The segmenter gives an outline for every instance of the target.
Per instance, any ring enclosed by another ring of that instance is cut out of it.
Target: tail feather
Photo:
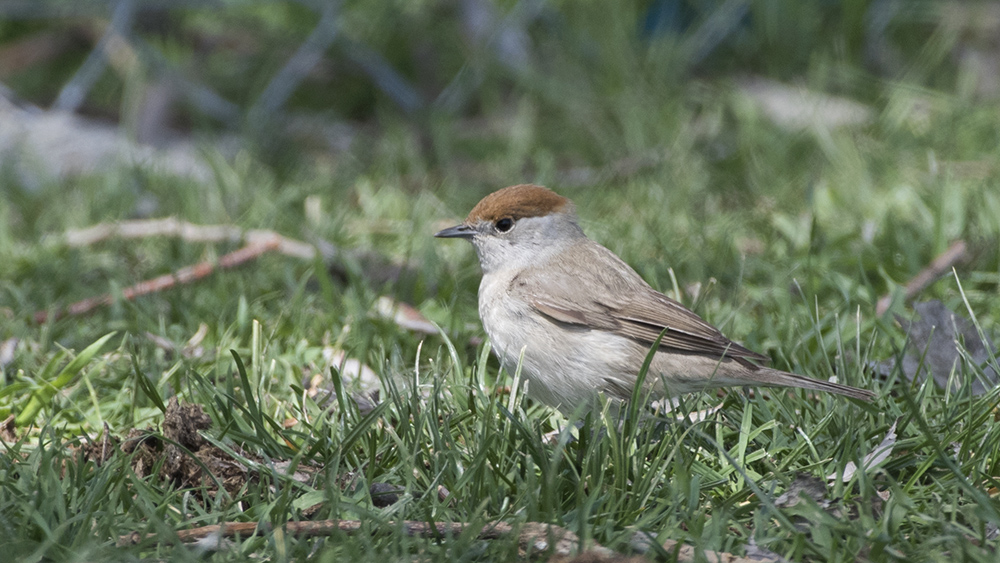
[[[787,387],[794,387],[837,394],[869,402],[875,399],[877,395],[871,391],[803,376],[766,367],[750,370],[744,374],[749,383],[766,386]]]

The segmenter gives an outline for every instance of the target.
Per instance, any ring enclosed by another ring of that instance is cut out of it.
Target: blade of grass
[[[43,407],[50,402],[55,395],[73,382],[80,372],[96,355],[108,340],[117,333],[111,332],[102,337],[87,347],[68,363],[51,381],[45,383],[33,393],[24,409],[17,416],[14,423],[18,426],[24,426],[33,422],[35,418]],[[60,354],[46,365],[42,375],[50,374],[55,371],[56,359],[60,360],[64,356]]]

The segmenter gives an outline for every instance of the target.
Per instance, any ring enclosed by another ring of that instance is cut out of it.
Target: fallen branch
[[[516,527],[504,522],[492,522],[483,526],[476,535],[478,540],[495,540],[510,537],[516,530],[519,547],[526,553],[536,553],[550,551],[554,556],[568,557],[580,553],[581,543],[577,535],[563,527],[532,522]],[[251,522],[231,522],[178,531],[175,538],[183,543],[200,543],[207,548],[213,548],[205,542],[221,545],[224,538],[249,537],[262,531],[271,531],[269,526]],[[665,551],[676,556],[679,562],[707,561],[711,563],[757,563],[778,562],[780,558],[762,557],[744,557],[725,552],[705,550],[700,551],[693,547],[673,540],[667,540],[661,545]],[[365,528],[360,520],[323,520],[319,521],[294,521],[285,523],[282,528],[285,534],[298,536],[317,537],[329,536],[339,532],[351,535],[362,533]],[[437,538],[460,535],[470,528],[466,523],[436,523],[432,525],[422,521],[387,522],[383,530],[394,530],[400,525],[407,536],[414,537]],[[624,560],[613,551],[591,541],[584,560],[592,562]],[[159,535],[134,533],[119,536],[117,546],[122,547],[162,541]],[[648,552],[648,546],[637,545],[639,552]]]
[[[180,269],[173,273],[141,282],[122,290],[122,298],[128,300],[199,280],[220,269],[232,268],[255,259],[272,250],[297,259],[312,260],[320,257],[329,264],[331,276],[347,279],[348,268],[337,263],[343,261],[360,263],[364,270],[364,274],[375,287],[397,280],[406,273],[408,267],[391,263],[375,253],[359,252],[346,252],[327,242],[319,240],[316,245],[285,237],[271,230],[245,229],[232,225],[197,225],[171,217],[159,219],[137,220],[98,224],[82,229],[72,229],[48,239],[52,244],[76,247],[86,247],[112,238],[137,239],[156,237],[175,237],[187,242],[245,243],[243,247],[219,258],[217,262],[204,262]],[[412,306],[404,302],[384,298],[379,300],[378,313],[394,321],[402,328],[426,334],[437,334],[437,328]],[[114,302],[114,295],[107,294],[79,301],[55,312],[39,311],[34,314],[36,323],[43,323],[52,318],[83,315]]]
[[[314,259],[318,253],[316,247],[310,244],[285,237],[273,231],[254,229],[245,230],[232,225],[197,225],[171,217],[161,219],[137,220],[109,223],[103,223],[82,229],[68,230],[62,237],[65,243],[71,246],[87,246],[112,238],[121,238],[125,239],[167,236],[176,237],[189,242],[245,242],[248,247],[257,244],[273,245],[281,254],[304,259]]]
[[[964,240],[958,240],[951,244],[948,249],[936,257],[933,261],[906,284],[903,294],[905,301],[910,301],[940,277],[948,272],[957,264],[967,258],[967,246]],[[887,312],[892,302],[893,296],[891,292],[879,299],[876,308],[876,315],[881,316]]]
[[[217,262],[207,261],[180,269],[173,273],[140,282],[122,290],[122,298],[129,301],[143,295],[161,291],[178,285],[190,283],[208,276],[218,269],[230,269],[255,259],[268,252],[279,248],[281,242],[275,238],[268,241],[254,242],[220,257]],[[114,299],[113,295],[107,294],[101,296],[85,299],[72,304],[61,310],[56,310],[53,316],[57,319],[67,316],[76,316],[86,314],[100,307],[110,305]],[[50,319],[49,311],[37,311],[34,316],[36,323],[43,323]]]
[[[567,556],[577,553],[580,548],[580,540],[574,533],[559,526],[536,523],[527,523],[517,528],[504,522],[493,522],[484,526],[477,534],[477,539],[490,540],[508,537],[517,530],[519,544],[525,550],[536,552],[552,550],[553,554]],[[289,521],[282,526],[286,534],[311,537],[331,535],[338,532],[350,535],[361,533],[364,529],[362,522],[355,520]],[[221,539],[239,536],[248,537],[258,532],[264,526],[251,522],[232,522],[178,531],[176,535],[177,539],[184,543],[198,542],[211,537]],[[400,523],[389,522],[385,528],[390,530],[401,524],[405,534],[412,537],[436,537],[460,535],[470,527],[466,523],[437,523],[433,525],[420,521],[404,521]],[[118,537],[117,546],[137,545],[141,543],[161,541],[160,536],[153,534],[143,535],[137,532]],[[612,555],[612,551],[593,542],[589,551],[602,555]]]
[[[777,563],[783,559],[765,556],[744,557],[725,552],[706,550],[699,552],[695,547],[680,543],[674,540],[666,540],[663,545],[664,550],[672,555],[676,553],[676,561],[683,563],[699,561],[705,561],[709,563]]]

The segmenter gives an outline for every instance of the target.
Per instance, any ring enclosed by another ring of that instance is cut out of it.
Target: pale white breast
[[[484,275],[479,290],[479,313],[495,353],[508,373],[513,374],[521,360],[522,379],[528,381],[528,395],[534,399],[570,412],[583,402],[592,400],[602,390],[616,397],[630,392],[645,353],[635,342],[615,334],[558,324],[541,315],[526,302],[510,297],[508,288],[516,276],[516,271],[504,270]]]

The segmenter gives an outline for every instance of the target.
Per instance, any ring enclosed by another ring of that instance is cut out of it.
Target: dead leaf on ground
[[[826,480],[806,474],[799,474],[787,488],[784,493],[773,499],[773,506],[782,509],[792,509],[790,515],[793,523],[800,531],[808,531],[818,523],[811,509],[798,506],[806,499],[812,500],[818,508],[837,519],[854,520],[859,518],[863,510],[869,511],[873,514],[881,514],[889,493],[878,492],[869,498],[856,498],[851,502],[841,499],[831,497],[831,492]],[[865,507],[865,501],[870,505]]]
[[[322,349],[323,365],[309,365],[306,371],[312,373],[304,378],[303,384],[306,394],[322,407],[326,407],[336,400],[335,387],[330,379],[331,367],[336,370],[348,395],[356,404],[361,414],[365,415],[372,411],[380,402],[380,382],[377,374],[372,368],[356,359],[347,357],[345,352],[338,348],[327,346]]]
[[[391,297],[383,296],[377,300],[376,308],[380,316],[393,320],[400,328],[426,334],[437,334],[438,330],[436,326],[425,317],[421,312],[411,305],[407,303],[393,300]]]
[[[14,354],[20,341],[18,338],[14,338],[12,337],[0,342],[0,369],[4,368],[14,361]]]
[[[998,377],[990,358],[996,358],[997,348],[989,338],[982,339],[972,322],[962,315],[952,311],[939,300],[914,304],[914,308],[919,317],[912,320],[896,318],[909,333],[901,367],[903,374],[910,380],[923,380],[930,374],[938,385],[943,388],[947,386],[954,369],[956,376],[955,387],[961,386],[960,376],[975,377],[974,371],[967,366],[962,370],[963,355],[980,368],[986,381],[978,377],[971,382],[973,395],[983,394],[997,385]],[[896,357],[875,364],[875,370],[886,377],[896,368]]]
[[[0,437],[4,442],[11,443],[16,442],[17,438],[15,421],[16,417],[14,414],[10,414],[0,425]]]
[[[891,454],[895,446],[897,438],[896,431],[897,419],[892,425],[879,445],[866,456],[862,462],[862,466],[865,471],[871,470],[877,467],[885,461]],[[846,483],[850,481],[858,470],[857,466],[853,461],[849,461],[846,465],[841,480]],[[837,473],[835,472],[827,476],[827,479],[832,481],[837,479]]]
[[[854,100],[817,91],[801,86],[793,86],[760,77],[750,77],[741,81],[737,86],[738,92],[744,96],[764,115],[777,125],[787,130],[796,131],[802,129],[815,128],[834,129],[842,127],[866,125],[874,121],[875,113],[872,108]]]
[[[329,368],[333,367],[338,371],[347,390],[365,393],[379,389],[379,381],[377,373],[370,367],[357,359],[347,357],[346,352],[340,349],[327,347],[321,352],[325,363],[325,369],[321,370],[325,374],[329,374]]]
[[[774,505],[779,508],[790,508],[799,504],[803,498],[809,498],[822,508],[828,508],[832,502],[827,498],[828,489],[827,484],[823,480],[806,474],[799,474],[786,490],[783,494],[774,499]]]

